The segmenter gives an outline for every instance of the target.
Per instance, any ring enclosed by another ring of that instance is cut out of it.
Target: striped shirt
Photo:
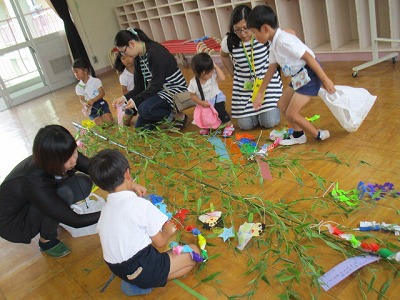
[[[276,71],[269,84],[266,90],[265,96],[260,110],[254,110],[252,100],[251,102],[252,92],[253,91],[244,89],[244,85],[246,81],[254,80],[253,70],[251,71],[243,46],[244,45],[249,56],[251,56],[252,50],[252,44],[251,41],[240,43],[239,47],[233,48],[231,54],[234,72],[233,88],[232,93],[232,108],[231,112],[233,118],[243,118],[257,115],[277,107],[277,103],[282,94],[282,82],[278,71]],[[254,63],[256,76],[261,79],[264,77],[269,65],[269,44],[263,45],[254,39],[253,46]],[[230,53],[227,44],[227,37],[226,35],[222,42],[221,48],[224,53]]]
[[[128,99],[132,98],[138,106],[148,98],[156,94],[161,98],[167,101],[170,105],[172,110],[176,107],[173,101],[173,95],[187,91],[187,86],[186,81],[181,71],[178,67],[175,58],[169,53],[167,49],[160,44],[155,42],[146,43],[147,51],[145,55],[135,57],[135,88],[124,96]]]

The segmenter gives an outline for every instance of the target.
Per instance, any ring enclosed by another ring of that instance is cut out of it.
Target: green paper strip
[[[203,300],[207,300],[207,298],[198,293],[189,287],[179,280],[175,279],[171,280],[186,291],[199,299]]]

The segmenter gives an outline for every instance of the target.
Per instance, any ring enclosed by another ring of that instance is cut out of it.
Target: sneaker
[[[137,286],[123,280],[122,279],[121,285],[121,289],[123,293],[127,296],[143,295],[148,294],[152,291],[152,288],[142,289]]]
[[[39,244],[40,248],[40,251],[45,253],[51,256],[56,258],[60,258],[65,256],[69,254],[71,252],[69,248],[62,242],[57,240],[52,240],[52,241],[45,243],[41,243]],[[48,249],[45,249],[47,245],[45,244],[52,244],[56,242],[59,241],[54,246]]]
[[[279,145],[289,146],[290,145],[303,144],[307,142],[307,139],[305,134],[303,134],[303,135],[295,139],[293,135],[290,135],[288,139],[284,139],[279,142]]]
[[[330,136],[330,132],[327,130],[320,130],[318,131],[318,135],[317,139],[321,140],[325,140],[329,138]]]

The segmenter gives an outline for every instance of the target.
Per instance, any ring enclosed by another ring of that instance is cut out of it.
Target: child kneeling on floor
[[[192,258],[190,253],[183,253],[175,256],[171,251],[159,252],[155,247],[165,247],[169,239],[176,231],[175,225],[168,221],[168,217],[149,201],[140,197],[145,195],[146,189],[133,181],[131,177],[129,163],[123,154],[116,150],[107,149],[101,151],[91,159],[89,169],[92,179],[100,188],[109,192],[106,203],[101,212],[97,227],[103,252],[103,258],[113,273],[122,279],[121,288],[126,295],[137,295],[150,293],[153,287],[164,287],[168,281],[185,275],[192,270],[196,263]],[[197,245],[189,244],[192,250],[199,253]]]
[[[218,115],[219,120],[226,125],[223,131],[223,136],[228,137],[232,135],[234,131],[234,128],[231,122],[231,119],[225,108],[225,102],[226,98],[222,91],[218,88],[218,81],[222,81],[225,80],[225,76],[223,72],[213,61],[210,55],[206,53],[197,53],[192,59],[191,66],[195,77],[191,79],[188,88],[192,100],[199,106],[206,108],[213,106]],[[200,108],[196,106],[194,120],[196,124],[200,128],[199,135],[207,135],[210,131],[210,127],[206,127],[205,122],[201,122],[201,120],[196,120],[196,110]]]

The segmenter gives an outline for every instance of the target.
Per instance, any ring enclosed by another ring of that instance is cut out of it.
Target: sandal
[[[177,130],[182,130],[186,125],[188,120],[188,116],[186,115],[184,115],[184,119],[183,120],[179,120],[175,119],[173,122],[173,127],[179,129]]]
[[[203,129],[200,129],[199,134],[202,135],[208,135],[210,131],[210,129],[205,128],[201,128]]]
[[[235,129],[234,129],[233,125],[229,125],[231,126],[226,126],[223,131],[222,136],[225,137],[230,137],[233,133]]]

